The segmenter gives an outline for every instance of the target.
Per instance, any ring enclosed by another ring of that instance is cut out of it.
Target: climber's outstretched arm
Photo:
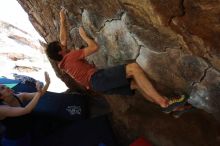
[[[67,47],[67,34],[66,21],[65,10],[66,9],[62,8],[59,14],[60,14],[60,42],[61,44],[64,48],[65,50]]]
[[[85,57],[90,55],[96,52],[97,50],[98,52],[98,48],[99,48],[96,42],[92,39],[88,37],[86,33],[82,27],[79,28],[79,33],[82,38],[87,44],[88,45],[85,49],[84,47],[84,53]]]

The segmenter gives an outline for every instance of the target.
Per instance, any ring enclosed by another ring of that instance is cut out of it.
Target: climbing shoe
[[[175,111],[172,112],[172,116],[175,118],[179,118],[182,114],[190,112],[196,109],[192,106],[190,105],[185,105],[183,108],[183,109]]]
[[[164,113],[168,114],[172,112],[173,110],[179,106],[183,106],[187,101],[188,98],[185,97],[185,95],[181,95],[180,97],[174,97],[170,99],[169,98],[169,103],[168,107],[164,108],[163,111]]]

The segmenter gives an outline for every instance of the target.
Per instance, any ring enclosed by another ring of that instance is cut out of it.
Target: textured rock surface
[[[219,88],[220,82],[220,42],[219,44],[220,36],[220,0],[210,1],[200,0],[196,1],[188,0],[107,0],[103,1],[95,0],[67,0],[63,1],[55,0],[51,1],[47,0],[17,0],[29,15],[30,20],[38,31],[47,42],[50,42],[58,39],[59,25],[59,11],[62,5],[68,10],[67,17],[69,21],[69,43],[71,47],[81,47],[82,41],[79,37],[78,28],[81,24],[90,36],[94,38],[100,45],[100,51],[87,59],[101,68],[112,66],[119,64],[125,63],[131,60],[135,60],[140,64],[161,94],[168,96],[186,93],[191,95],[189,102],[196,107],[203,110],[194,112],[192,114],[177,120],[172,119],[163,114],[137,96],[136,98],[112,97],[107,98],[113,110],[115,123],[120,121],[125,128],[125,132],[130,131],[127,138],[131,140],[136,136],[141,134],[146,136],[156,145],[220,145],[220,140],[219,125],[208,113],[210,113],[220,120],[220,92]],[[65,81],[69,87],[81,89],[78,85],[67,76],[58,70],[56,64],[51,62],[59,77]],[[207,129],[202,126],[207,126],[207,122],[211,127]],[[206,129],[210,132],[205,133]]]

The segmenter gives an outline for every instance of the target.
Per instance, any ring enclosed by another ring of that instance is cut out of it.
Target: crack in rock
[[[213,67],[209,66],[203,71],[203,74],[199,81],[195,82],[194,81],[191,85],[192,87],[196,85],[197,84],[201,83],[204,79],[205,78],[208,71],[208,70],[212,68]]]
[[[104,23],[96,32],[100,32],[103,28],[104,30],[104,28],[106,25],[106,23],[111,23],[113,21],[121,21],[124,15],[125,17],[126,13],[125,12],[121,12],[120,17],[121,18],[117,18],[107,19]]]

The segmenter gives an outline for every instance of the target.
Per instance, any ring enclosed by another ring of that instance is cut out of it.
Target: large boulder
[[[87,58],[99,68],[104,68],[133,61],[137,61],[144,70],[154,85],[161,94],[169,97],[178,94],[186,94],[190,95],[188,102],[200,110],[198,110],[192,114],[177,121],[162,114],[157,108],[143,100],[137,95],[134,99],[117,96],[106,97],[113,109],[114,121],[116,126],[123,127],[132,134],[127,134],[128,141],[141,134],[146,136],[157,145],[164,145],[168,146],[181,145],[220,145],[220,124],[214,119],[220,119],[220,54],[220,21],[219,17],[220,13],[220,1],[209,1],[201,0],[197,1],[187,0],[107,0],[103,1],[97,0],[67,0],[63,1],[57,0],[50,1],[46,0],[17,0],[28,14],[31,22],[44,39],[49,42],[59,39],[59,12],[62,6],[68,10],[67,15],[69,34],[69,47],[76,48],[87,45],[80,38],[78,31],[79,26],[83,26],[88,34],[97,41],[100,46],[100,50],[95,54]],[[51,62],[58,76],[71,88],[83,90],[68,76],[59,70],[54,62]],[[208,130],[209,134],[204,132]],[[192,136],[194,132],[196,136]]]

